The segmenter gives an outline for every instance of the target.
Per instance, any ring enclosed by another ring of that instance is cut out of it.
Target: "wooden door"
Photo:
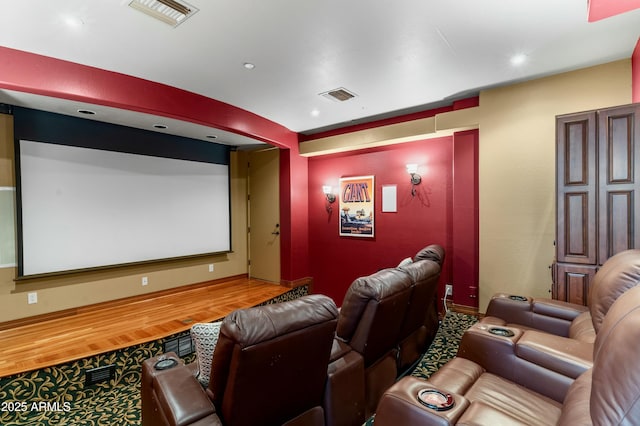
[[[599,156],[599,244],[598,263],[602,264],[610,257],[618,252],[633,248],[640,248],[640,194],[638,190],[638,167],[640,167],[640,150],[638,146],[640,139],[640,105],[631,105],[603,110],[599,112],[598,132]]]
[[[557,121],[557,256],[557,262],[587,264],[597,264],[597,238],[596,199],[597,178],[596,159],[596,112],[590,112],[559,117]]]
[[[274,148],[254,151],[249,154],[249,198],[248,202],[249,210],[249,277],[280,283],[280,241],[279,180],[279,149]]]

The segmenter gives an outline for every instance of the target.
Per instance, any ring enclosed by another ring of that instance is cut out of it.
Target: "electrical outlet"
[[[208,272],[214,272],[214,264],[209,264],[208,270],[210,271]]]
[[[29,292],[28,295],[28,304],[36,304],[38,301],[37,292]]]
[[[451,284],[446,284],[445,289],[445,297],[448,296],[453,295],[453,285]]]
[[[148,285],[148,277],[144,276],[143,278],[142,276],[142,286],[144,286]]]

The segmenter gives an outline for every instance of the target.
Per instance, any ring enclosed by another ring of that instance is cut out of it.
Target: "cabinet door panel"
[[[557,261],[587,264],[595,264],[597,259],[596,240],[596,130],[596,117],[595,112],[590,112],[559,117],[557,123]]]
[[[640,150],[638,146],[640,139],[640,107],[633,105],[608,109],[600,111],[598,124],[599,166],[599,241],[598,263],[602,264],[611,256],[623,250],[640,247],[640,214],[640,200],[638,192],[638,173],[636,169],[640,166]]]
[[[592,266],[574,265],[558,263],[556,266],[556,282],[553,294],[554,298],[560,300],[582,305],[586,306],[591,283],[596,272],[596,267]]]

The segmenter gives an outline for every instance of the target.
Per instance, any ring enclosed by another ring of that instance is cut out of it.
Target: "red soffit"
[[[593,22],[626,12],[640,8],[640,0],[588,0],[588,21]]]

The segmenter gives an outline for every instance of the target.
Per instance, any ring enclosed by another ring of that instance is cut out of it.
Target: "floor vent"
[[[195,350],[192,340],[190,335],[182,336],[167,340],[164,343],[164,353],[172,352],[176,353],[179,357],[183,357],[187,355],[192,354]]]
[[[85,371],[85,386],[89,386],[97,384],[102,382],[109,381],[115,378],[115,365],[109,365],[107,366],[98,367],[86,370]]]
[[[343,102],[353,98],[357,96],[356,94],[344,88],[340,88],[332,90],[319,94],[326,98],[330,99],[334,101]]]

